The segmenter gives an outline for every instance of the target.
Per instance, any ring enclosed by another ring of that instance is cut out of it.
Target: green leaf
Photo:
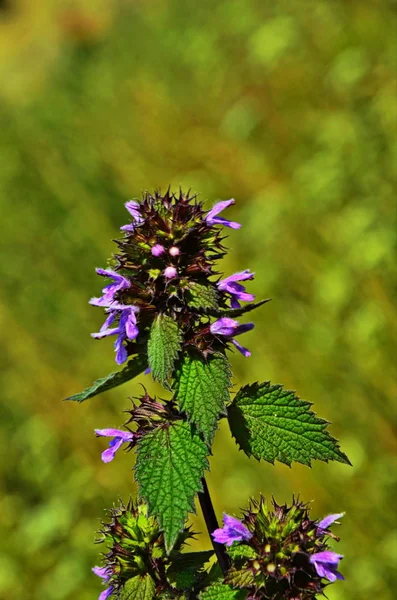
[[[220,583],[213,585],[209,587],[200,594],[199,597],[200,600],[245,600],[247,596],[247,591],[241,590],[235,590],[228,585]]]
[[[199,431],[203,434],[206,441],[211,442],[217,425],[217,421],[221,413],[225,414],[225,405],[230,399],[229,390],[231,383],[230,378],[231,374],[228,360],[221,354],[215,354],[205,359],[199,355],[195,356],[186,354],[178,367],[175,383],[175,396],[181,410],[185,411],[190,422],[194,423]]]
[[[137,576],[130,579],[125,583],[121,592],[118,597],[121,600],[151,600],[155,599],[155,583],[149,574],[142,576]]]
[[[341,451],[337,442],[326,430],[328,422],[317,417],[310,409],[311,403],[302,400],[292,391],[284,390],[280,384],[273,385],[268,382],[260,384],[257,383],[245,386],[238,392],[228,410],[229,422],[232,434],[241,448],[245,451],[247,455],[273,463],[277,460],[290,466],[291,462],[295,461],[310,466],[311,460],[316,459],[326,461],[333,460],[350,464],[345,454]]]
[[[255,575],[250,569],[246,568],[240,569],[235,566],[232,566],[227,573],[225,578],[225,582],[231,585],[235,588],[245,588],[250,587],[254,583],[255,579]]]
[[[209,310],[218,310],[218,298],[219,294],[214,284],[211,285],[194,282],[190,284],[188,292],[188,305],[208,313]]]
[[[120,371],[112,373],[103,378],[96,380],[90,387],[79,393],[66,398],[64,399],[67,401],[76,401],[80,403],[101,393],[114,388],[132,379],[142,373],[147,367],[147,358],[141,355],[138,355],[131,359],[125,367]]]
[[[194,499],[196,494],[202,490],[201,478],[208,467],[207,455],[208,451],[207,445],[188,423],[181,421],[164,424],[142,437],[137,444],[137,456],[135,468],[135,476],[139,486],[140,495],[148,504],[150,513],[157,518],[160,526],[164,530],[166,550],[170,551],[184,525],[188,512],[194,512]]]
[[[213,555],[213,551],[208,551],[183,553],[178,555],[173,559],[172,563],[167,571],[167,578],[173,587],[182,590],[192,589],[194,587],[203,571],[205,565]]]
[[[256,309],[260,307],[266,303],[270,302],[272,300],[269,298],[253,303],[251,303],[239,308],[234,309],[230,308],[221,308],[217,310],[213,310],[207,311],[211,316],[218,317],[232,317],[232,318],[241,316]]]
[[[227,548],[227,552],[230,557],[234,560],[240,558],[254,559],[258,557],[258,555],[254,548],[245,544],[234,543],[229,547]]]
[[[181,348],[182,337],[177,323],[172,317],[163,314],[159,314],[154,321],[151,328],[148,343],[148,355],[149,365],[154,379],[163,384],[172,374],[175,361]]]

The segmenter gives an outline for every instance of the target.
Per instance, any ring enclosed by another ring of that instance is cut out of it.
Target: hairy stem
[[[224,545],[214,541],[211,535],[212,532],[219,527],[213,506],[205,478],[203,476],[202,480],[203,492],[198,493],[200,504],[203,514],[208,532],[209,532],[213,547],[220,567],[224,575],[230,566],[228,557],[225,551]]]

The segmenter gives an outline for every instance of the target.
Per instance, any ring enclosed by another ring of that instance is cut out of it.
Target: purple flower
[[[124,204],[126,208],[134,220],[135,224],[128,224],[121,227],[121,231],[134,231],[135,225],[142,223],[144,219],[140,212],[140,204],[135,201],[131,200]]]
[[[176,277],[178,273],[176,268],[172,266],[168,266],[164,271],[163,274],[166,278],[170,279]]]
[[[95,566],[92,570],[94,574],[102,578],[104,582],[105,582],[109,581],[111,573],[110,569],[106,567],[99,567]],[[100,595],[98,599],[99,600],[106,600],[112,595],[113,591],[113,586],[110,586],[110,587],[103,591]]]
[[[334,582],[337,579],[343,580],[344,578],[337,570],[338,565],[343,556],[334,552],[330,551],[324,551],[322,552],[316,553],[310,556],[309,562],[314,565],[318,575],[329,580],[330,582]]]
[[[109,442],[109,448],[102,453],[101,456],[103,462],[107,463],[111,462],[114,458],[116,453],[124,443],[133,441],[134,437],[133,433],[120,430],[112,428],[106,428],[104,429],[95,429],[95,432],[98,437],[102,436],[105,437],[110,437],[114,438]]]
[[[334,522],[343,517],[345,513],[340,513],[338,514],[332,514],[327,516],[318,523],[318,527],[317,534],[321,537],[329,528]]]
[[[96,271],[99,275],[110,278],[114,279],[114,282],[109,284],[102,289],[103,295],[101,298],[93,298],[88,302],[95,306],[105,307],[109,307],[111,303],[115,302],[114,296],[116,292],[120,291],[120,290],[129,288],[131,284],[130,281],[115,271],[98,268],[97,267]]]
[[[155,244],[151,249],[151,251],[152,255],[158,257],[162,255],[165,251],[165,248],[160,244]]]
[[[224,527],[216,529],[212,534],[213,539],[218,543],[223,544],[230,546],[236,541],[242,541],[251,539],[252,535],[248,529],[244,526],[242,522],[235,518],[224,513],[223,523],[224,521]]]
[[[253,279],[255,273],[251,273],[248,269],[234,274],[218,282],[217,286],[220,291],[228,292],[231,296],[231,308],[239,308],[240,304],[239,301],[244,301],[249,302],[254,300],[255,296],[246,292],[245,287],[237,282],[247,280]]]
[[[123,305],[116,302],[111,303],[108,309],[109,314],[98,333],[91,334],[92,337],[99,339],[113,335],[118,335],[114,345],[116,353],[116,359],[117,364],[122,364],[128,359],[128,353],[124,345],[124,341],[128,339],[132,340],[136,339],[139,333],[136,317],[136,313],[139,312],[139,308],[132,305]],[[118,315],[119,323],[117,327],[109,327]]]
[[[250,351],[238,343],[233,337],[234,336],[239,335],[248,331],[252,330],[254,327],[254,323],[240,324],[235,320],[228,317],[223,317],[213,323],[210,327],[210,331],[215,335],[219,335],[231,338],[230,340],[241,353],[246,357],[252,356],[251,355]]]
[[[230,221],[222,217],[218,217],[217,215],[235,202],[234,199],[218,202],[208,213],[205,218],[205,220],[208,226],[218,225],[223,225],[229,227],[233,229],[239,229],[242,225],[236,222]]]

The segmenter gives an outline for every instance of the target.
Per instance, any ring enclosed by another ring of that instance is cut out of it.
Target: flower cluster
[[[279,506],[273,499],[273,511],[269,507],[262,497],[259,502],[253,500],[242,521],[225,514],[223,527],[211,533],[215,541],[227,545],[233,564],[226,576],[226,582],[236,587],[241,587],[250,591],[250,597],[256,600],[308,600],[320,595],[327,583],[323,581],[333,582],[344,577],[338,572],[338,565],[343,556],[328,549],[327,538],[339,539],[330,531],[330,526],[342,517],[344,513],[330,515],[318,522],[310,519],[307,505],[294,500],[292,506]]]
[[[141,202],[131,200],[125,204],[132,221],[121,228],[124,237],[117,242],[119,250],[114,256],[108,269],[97,268],[96,273],[110,281],[102,290],[102,295],[91,299],[90,304],[105,309],[106,317],[100,331],[91,335],[98,339],[115,335],[115,359],[118,364],[124,363],[130,355],[144,351],[151,325],[158,314],[167,314],[177,321],[187,346],[192,344],[204,354],[224,350],[230,341],[244,356],[249,356],[250,352],[233,338],[255,327],[252,323],[241,325],[229,315],[221,315],[226,311],[240,308],[242,302],[252,302],[255,297],[246,291],[242,281],[250,280],[255,276],[248,269],[216,281],[215,261],[223,257],[225,253],[220,226],[238,229],[241,225],[218,215],[234,203],[233,199],[219,202],[208,212],[195,197],[180,193],[177,197],[168,191],[165,195],[145,193]],[[211,324],[210,315],[217,317]]]
[[[184,598],[183,594],[169,575],[174,565],[180,555],[180,550],[188,540],[193,538],[194,534],[187,528],[182,531],[171,553],[166,553],[163,534],[160,530],[157,522],[154,518],[149,516],[146,504],[141,501],[136,504],[131,501],[126,506],[122,503],[109,511],[111,519],[109,523],[103,523],[98,543],[106,543],[107,551],[102,556],[104,565],[95,567],[91,570],[104,581],[106,587],[99,596],[98,600],[105,600],[110,597],[119,598],[122,594],[124,587],[135,577],[149,574],[155,583],[155,598]]]

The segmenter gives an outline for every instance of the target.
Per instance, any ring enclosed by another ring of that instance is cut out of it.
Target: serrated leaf
[[[217,310],[211,310],[207,313],[215,317],[238,317],[243,315],[254,310],[271,301],[271,299],[269,298],[254,303],[250,303],[246,305],[239,308],[234,309],[230,308],[221,308]]]
[[[79,393],[66,398],[65,401],[76,401],[80,403],[99,394],[114,388],[128,381],[141,374],[147,367],[147,359],[143,356],[138,355],[131,359],[128,363],[121,371],[115,372],[112,373],[103,378],[96,380],[90,387]]]
[[[159,314],[155,319],[151,328],[148,343],[148,359],[153,378],[163,384],[171,376],[175,361],[181,348],[182,337],[177,322],[170,316],[163,314]]]
[[[234,566],[232,566],[227,573],[225,578],[225,582],[235,588],[246,588],[250,586],[254,583],[255,579],[255,574],[250,570],[246,568],[244,569],[239,569]]]
[[[186,590],[191,589],[194,587],[203,571],[205,565],[213,555],[213,551],[203,551],[201,552],[192,552],[179,554],[173,559],[172,563],[167,571],[167,578],[173,587],[175,587],[180,590]]]
[[[170,551],[183,527],[189,512],[194,512],[194,499],[196,494],[202,490],[201,478],[208,467],[208,447],[198,434],[187,422],[177,421],[159,427],[141,438],[137,445],[137,456],[135,468],[135,474],[139,487],[140,496],[148,503],[150,514],[156,517],[164,533],[166,549]]]
[[[229,547],[227,548],[227,552],[231,559],[245,558],[250,559],[255,559],[258,555],[254,548],[245,544],[234,543]]]
[[[155,582],[149,574],[147,574],[143,576],[137,576],[130,579],[124,585],[122,590],[119,594],[118,598],[121,600],[155,600]]]
[[[215,286],[215,285],[202,284],[200,283],[194,282],[190,284],[188,296],[188,305],[194,308],[196,308],[205,312],[209,310],[218,310],[218,298],[219,294]]]
[[[175,397],[181,410],[186,412],[189,421],[193,423],[202,434],[207,442],[211,443],[220,414],[225,413],[225,405],[230,399],[229,390],[231,383],[230,378],[231,374],[228,360],[221,354],[215,354],[205,359],[198,355],[185,355],[178,367],[175,383]]]
[[[232,434],[241,448],[245,451],[247,455],[273,463],[277,460],[290,466],[293,460],[309,466],[312,460],[317,459],[327,462],[333,460],[350,464],[345,454],[341,451],[337,442],[326,430],[328,422],[316,416],[310,409],[311,403],[301,400],[293,391],[285,390],[280,384],[273,385],[269,382],[259,384],[246,385],[238,392],[228,410],[229,422]]]
[[[228,585],[219,583],[211,586],[207,588],[207,589],[200,593],[199,598],[201,600],[245,600],[247,597],[247,592],[243,590],[237,590],[233,589]]]

